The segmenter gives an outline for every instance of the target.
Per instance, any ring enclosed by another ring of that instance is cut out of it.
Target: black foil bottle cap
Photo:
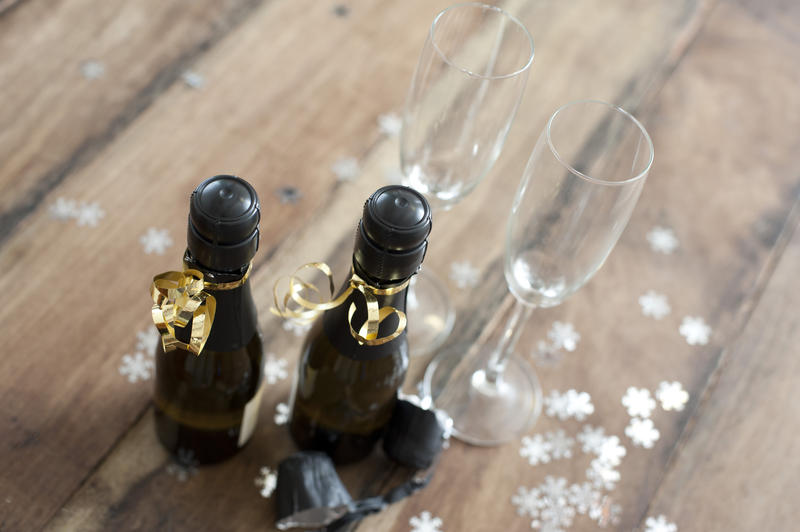
[[[246,266],[255,255],[259,242],[260,203],[255,189],[245,180],[231,175],[217,175],[202,182],[191,195],[187,237],[188,249],[198,263],[212,270],[230,272],[238,270]]]
[[[427,239],[432,227],[431,208],[422,194],[408,187],[397,185],[390,185],[377,190],[365,203],[361,220],[358,227],[354,252],[354,261],[362,271],[375,280],[390,282],[408,278],[417,271],[424,258],[427,247]]]

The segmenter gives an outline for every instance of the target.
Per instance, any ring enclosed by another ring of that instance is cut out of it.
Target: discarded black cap
[[[344,516],[353,508],[353,501],[349,493],[342,483],[336,472],[332,461],[325,453],[311,451],[304,451],[293,454],[279,463],[276,491],[277,517],[276,526],[281,530],[297,527],[308,528],[317,528],[325,526]]]
[[[240,269],[253,258],[258,248],[259,240],[260,203],[255,189],[245,180],[231,175],[217,175],[202,182],[191,195],[187,241],[189,250],[194,258],[202,265],[212,270],[221,271],[234,271]]]
[[[405,466],[417,469],[426,469],[431,466],[443,445],[444,429],[440,423],[435,412],[431,410],[424,409],[406,400],[398,400],[395,405],[392,416],[385,430],[383,438],[383,449],[387,456]]]
[[[431,208],[422,194],[410,188],[398,185],[390,185],[379,189],[366,201],[361,220],[358,227],[354,252],[354,259],[364,272],[376,279],[383,281],[391,281],[407,278],[417,271],[425,255],[427,247],[427,239],[432,227]]]

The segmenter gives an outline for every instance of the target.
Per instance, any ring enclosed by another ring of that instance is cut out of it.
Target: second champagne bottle
[[[300,448],[325,451],[338,463],[353,462],[369,454],[389,419],[408,366],[408,347],[405,329],[396,337],[379,345],[370,345],[357,339],[350,330],[367,320],[367,305],[362,291],[353,290],[342,304],[328,310],[314,323],[303,347],[292,402],[290,433]],[[365,290],[375,294],[379,308],[392,307],[401,313],[392,313],[380,322],[377,338],[389,338],[404,318],[408,285],[411,277],[418,271],[427,250],[427,237],[431,229],[431,209],[424,197],[412,189],[400,186],[387,186],[378,190],[367,200],[356,233],[351,277],[340,290],[341,295],[352,286],[352,279],[363,281]]]

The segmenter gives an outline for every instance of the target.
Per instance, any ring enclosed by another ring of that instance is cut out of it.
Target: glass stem
[[[529,306],[522,303],[516,298],[514,298],[514,304],[505,323],[504,329],[490,358],[486,370],[486,378],[488,382],[494,384],[501,378],[509,356],[514,350],[526,323],[532,312],[534,307]]]

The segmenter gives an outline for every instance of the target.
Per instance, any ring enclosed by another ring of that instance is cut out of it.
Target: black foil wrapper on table
[[[384,451],[389,458],[405,466],[416,469],[428,469],[433,463],[442,448],[444,431],[434,411],[424,409],[406,400],[398,400],[394,409],[393,414],[384,434],[383,445]]]
[[[342,483],[336,472],[332,461],[326,454],[319,452],[298,452],[285,459],[279,464],[276,491],[277,516],[276,526],[281,530],[297,527],[309,529],[321,528],[342,517],[354,508],[352,497]]]

